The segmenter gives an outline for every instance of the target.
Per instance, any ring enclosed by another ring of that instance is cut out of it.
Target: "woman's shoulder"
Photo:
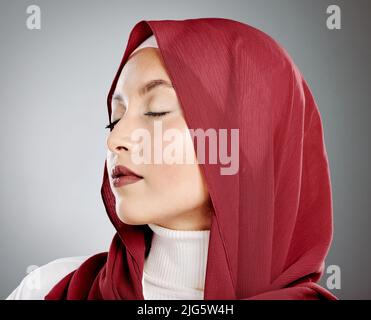
[[[70,257],[60,258],[52,261],[35,269],[22,279],[20,283],[6,299],[9,300],[43,300],[45,296],[54,286],[56,284],[69,273],[75,270],[86,260],[91,256],[76,256],[74,257]]]

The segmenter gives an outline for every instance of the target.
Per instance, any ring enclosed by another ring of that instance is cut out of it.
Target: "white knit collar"
[[[147,224],[152,229],[153,234],[150,251],[144,263],[144,277],[147,283],[147,288],[150,287],[165,291],[169,294],[174,294],[186,299],[193,299],[202,298],[204,286],[210,230],[178,230],[170,229],[154,224]]]
[[[148,225],[152,230],[156,236],[166,241],[165,238],[167,239],[178,240],[182,239],[183,240],[195,240],[195,242],[201,242],[209,239],[210,230],[179,230],[171,229],[155,224],[148,224]]]

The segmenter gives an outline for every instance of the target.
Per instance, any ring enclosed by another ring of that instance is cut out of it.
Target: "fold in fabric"
[[[108,95],[107,102],[109,120],[111,112],[111,98],[121,71],[131,52],[153,33],[163,60],[182,107],[188,128],[239,129],[239,171],[234,175],[220,175],[221,164],[199,164],[206,180],[214,209],[211,226],[204,294],[204,299],[316,299],[338,300],[335,296],[317,283],[324,272],[324,262],[332,240],[333,228],[330,174],[320,113],[307,83],[285,49],[267,34],[247,24],[223,18],[200,18],[183,20],[140,21],[133,27],[121,62]],[[59,282],[44,299],[144,299],[141,282],[145,257],[148,253],[152,232],[147,225],[128,225],[120,221],[115,211],[115,199],[110,187],[105,161],[101,195],[109,218],[117,231],[108,251],[93,256]]]

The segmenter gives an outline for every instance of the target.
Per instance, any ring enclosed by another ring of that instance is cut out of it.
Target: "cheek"
[[[163,134],[170,130],[177,131],[180,135],[176,138],[172,135],[169,141],[165,141],[161,137],[157,136],[157,138],[161,140],[161,147],[156,140],[152,146],[152,156],[154,153],[155,148],[158,154],[159,147],[161,149],[162,159],[162,164],[152,164],[150,167],[150,182],[157,187],[158,185],[162,185],[167,188],[178,186],[174,189],[178,189],[184,191],[183,189],[193,184],[199,185],[200,181],[200,173],[197,162],[195,160],[195,154],[191,138],[189,133],[185,134],[187,127],[183,117],[179,116],[162,123]],[[181,156],[183,163],[170,163],[169,154],[174,155],[174,153]],[[192,163],[185,163],[185,155],[191,155]]]
[[[208,198],[208,193],[206,184],[203,179],[201,171],[197,164],[169,165],[163,164],[154,166],[151,176],[148,182],[148,191],[154,203],[161,203],[171,207],[187,210],[203,205]]]
[[[147,200],[155,207],[161,208],[168,212],[167,208],[177,208],[177,211],[188,210],[203,205],[208,198],[208,190],[200,168],[195,157],[195,152],[191,136],[187,131],[187,126],[183,116],[175,117],[169,121],[164,121],[162,125],[163,133],[168,129],[176,129],[183,133],[181,143],[176,147],[181,149],[180,153],[191,155],[192,163],[174,164],[169,164],[165,162],[158,164],[152,164],[146,165],[146,179],[143,191]],[[173,141],[162,141],[162,154],[167,146]],[[153,154],[153,148],[157,148],[155,143],[152,147],[152,156]]]
[[[187,126],[183,117],[180,115],[163,125],[163,130],[172,129],[176,129],[182,132],[182,138],[176,144],[177,153],[181,154],[183,161],[186,161],[186,154],[187,156],[187,160],[191,160],[191,163],[176,164],[163,164],[153,165],[152,171],[151,175],[156,186],[163,185],[162,189],[166,188],[165,193],[172,195],[174,199],[185,198],[193,202],[203,200],[207,192],[207,188],[203,178],[201,170],[198,164],[191,136],[187,130]],[[163,142],[163,150],[172,143],[172,141]]]

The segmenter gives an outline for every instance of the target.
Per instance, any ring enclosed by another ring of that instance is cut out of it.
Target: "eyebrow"
[[[153,79],[144,84],[138,91],[141,96],[142,96],[148,93],[152,90],[159,87],[165,87],[169,88],[174,89],[174,88],[171,83],[163,79]],[[115,93],[113,96],[113,100],[123,102],[123,98],[121,94],[119,93]]]

